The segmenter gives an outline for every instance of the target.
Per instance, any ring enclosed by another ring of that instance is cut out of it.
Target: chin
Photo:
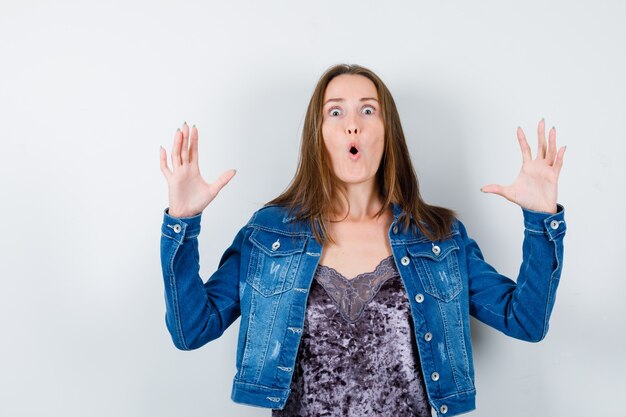
[[[360,184],[366,182],[367,182],[373,179],[373,177],[353,177],[347,176],[349,177],[339,177],[340,181],[346,184]]]

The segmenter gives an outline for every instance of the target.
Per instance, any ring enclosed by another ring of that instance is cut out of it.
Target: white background
[[[498,196],[480,193],[482,184],[513,181],[522,162],[514,130],[521,125],[535,152],[537,122],[545,116],[546,128],[557,126],[557,145],[568,145],[559,186],[559,200],[566,208],[565,264],[547,339],[536,345],[511,339],[477,321],[472,322],[477,392],[477,416],[591,416],[623,409],[626,275],[621,267],[626,249],[624,211],[626,83],[626,7],[622,1],[386,1],[219,1],[18,1],[0,3],[0,220],[0,330],[0,416],[270,416],[269,410],[234,404],[230,398],[239,320],[219,339],[191,353],[176,350],[165,327],[163,289],[159,253],[162,212],[167,205],[167,187],[159,168],[159,144],[170,150],[174,132],[185,121],[199,127],[201,171],[210,182],[229,167],[239,173],[204,212],[200,240],[202,276],[208,278],[237,231],[261,205],[280,193],[294,176],[305,109],[317,79],[327,67],[340,62],[357,63],[373,69],[386,82],[396,100],[426,201],[455,209],[494,267],[515,279],[521,259],[522,209]]]

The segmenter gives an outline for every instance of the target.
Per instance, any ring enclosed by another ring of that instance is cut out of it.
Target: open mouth
[[[357,155],[359,153],[359,149],[357,148],[356,144],[350,144],[349,150],[350,154],[355,155]]]

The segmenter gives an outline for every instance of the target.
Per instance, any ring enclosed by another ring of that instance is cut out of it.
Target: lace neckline
[[[392,278],[399,276],[399,272],[396,269],[392,254],[378,263],[374,271],[361,273],[351,279],[347,278],[333,268],[323,265],[319,265],[315,275],[315,281],[320,284],[325,291],[337,306],[342,316],[349,322],[354,322],[358,320],[364,311],[366,306],[375,296],[383,284]]]
[[[329,271],[334,275],[348,282],[354,281],[364,276],[368,276],[377,275],[380,270],[389,259],[393,260],[393,254],[380,261],[373,271],[369,272],[364,272],[359,274],[352,278],[348,278],[339,272],[334,268],[325,265],[319,264],[317,269],[325,269]]]

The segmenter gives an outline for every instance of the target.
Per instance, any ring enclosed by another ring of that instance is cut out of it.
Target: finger
[[[193,125],[191,130],[190,141],[189,162],[192,164],[196,164],[197,166],[198,160],[198,131],[195,125]]]
[[[504,187],[500,185],[496,184],[490,184],[484,186],[480,188],[481,191],[485,193],[491,193],[500,195],[504,195]]]
[[[182,132],[183,137],[182,142],[181,155],[181,159],[183,164],[189,162],[189,152],[188,148],[189,138],[189,128],[186,122],[186,120],[183,125]]]
[[[167,164],[167,157],[165,149],[161,146],[160,147],[160,168],[166,179],[169,180],[169,179],[172,174],[172,173]]]
[[[538,149],[536,159],[541,159],[545,158],[546,154],[546,149],[545,126],[545,122],[543,118],[539,121],[538,128]]]
[[[555,127],[552,127],[549,132],[548,141],[548,146],[546,156],[546,160],[550,166],[554,165],[556,153],[556,134]]]
[[[499,195],[510,201],[515,202],[515,194],[513,190],[510,185],[508,186],[504,186],[497,184],[492,184],[481,187],[481,191],[485,193],[490,193],[494,194]]]
[[[178,128],[176,132],[172,149],[171,153],[172,167],[174,173],[178,169],[182,164],[180,156],[180,152],[182,140],[182,131]]]
[[[557,177],[560,172],[563,165],[563,161],[564,155],[566,148],[566,146],[560,148],[557,154],[556,159],[554,166],[556,167],[557,173]]]
[[[531,150],[529,145],[521,128],[522,127],[518,127],[517,132],[517,136],[520,147],[522,153],[523,163],[532,159]]]
[[[211,191],[213,195],[217,195],[220,191],[232,178],[236,173],[236,169],[230,169],[221,174],[216,180],[216,181],[211,184]]]

